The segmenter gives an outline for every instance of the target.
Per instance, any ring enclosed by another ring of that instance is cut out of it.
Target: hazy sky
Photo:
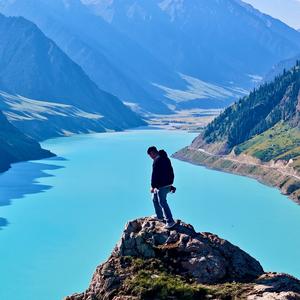
[[[245,2],[249,3],[253,6],[261,11],[281,20],[290,26],[300,30],[300,0],[242,0]]]

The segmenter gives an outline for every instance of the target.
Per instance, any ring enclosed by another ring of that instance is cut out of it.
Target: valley
[[[58,300],[64,298],[78,300],[141,300],[256,299],[297,300],[300,296],[299,278],[300,155],[300,31],[281,21],[284,14],[294,15],[290,5],[300,6],[297,0],[277,1],[277,6],[269,7],[270,0],[259,1],[259,5],[271,8],[272,16],[258,10],[255,0],[0,0],[0,254],[1,276],[0,300]],[[149,191],[153,163],[146,151],[151,144],[165,150],[171,159],[175,174],[176,193],[168,194],[168,202],[176,220],[166,227],[163,219],[150,217],[153,213],[152,196]],[[120,243],[114,245],[122,233]]]

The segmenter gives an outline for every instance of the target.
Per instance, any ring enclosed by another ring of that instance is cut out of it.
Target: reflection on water
[[[8,225],[8,221],[5,219],[0,217],[0,229],[1,231],[1,227],[7,226]]]
[[[45,185],[39,183],[38,179],[46,177],[53,177],[54,175],[47,174],[46,171],[59,169],[64,167],[55,165],[38,162],[21,162],[13,165],[13,172],[10,170],[1,174],[0,175],[0,206],[5,206],[10,205],[12,200],[20,199],[29,194],[34,194],[46,191],[53,187],[50,185]],[[0,228],[8,225],[9,224],[8,220],[0,217]],[[54,158],[50,160],[65,160],[62,158]]]

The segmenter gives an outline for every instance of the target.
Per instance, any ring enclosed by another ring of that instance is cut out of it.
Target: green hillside
[[[230,153],[233,149],[236,154],[245,153],[265,161],[281,159],[287,160],[297,158],[300,154],[299,148],[300,146],[299,117],[300,107],[299,103],[300,80],[300,61],[297,65],[290,70],[275,78],[273,82],[265,84],[250,93],[250,95],[241,99],[227,109],[211,123],[210,123],[202,134],[194,141],[193,145],[204,145],[209,146],[215,144],[222,144],[223,154]]]
[[[300,155],[300,132],[297,128],[293,128],[286,124],[280,122],[273,127],[267,130],[261,134],[257,135],[243,143],[235,147],[235,154],[245,153],[256,157],[264,161],[268,161],[272,159],[281,159],[288,160],[296,156]]]

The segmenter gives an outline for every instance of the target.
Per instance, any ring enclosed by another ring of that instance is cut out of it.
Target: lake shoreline
[[[59,158],[14,164],[9,171],[0,176],[0,190],[2,202],[1,215],[6,221],[6,226],[1,227],[0,242],[5,247],[0,247],[1,267],[3,272],[2,284],[5,288],[0,290],[0,299],[38,300],[42,292],[45,300],[60,299],[79,290],[84,290],[88,284],[96,262],[104,261],[109,256],[127,221],[140,216],[153,214],[153,205],[148,192],[151,169],[151,161],[146,153],[147,147],[154,144],[160,149],[164,148],[171,154],[191,143],[197,134],[184,131],[156,130],[132,130],[125,132],[94,134],[52,139],[41,144],[57,154]],[[286,201],[274,188],[269,188],[247,178],[208,170],[174,159],[172,163],[175,171],[177,192],[169,200],[174,217],[193,224],[198,231],[214,232],[237,245],[258,259],[266,270],[272,270],[291,274],[296,277],[300,277],[296,262],[299,254],[299,227],[300,208],[290,201]],[[282,255],[288,250],[289,255]],[[15,290],[16,283],[20,288]]]
[[[252,178],[265,185],[280,190],[282,195],[286,196],[298,205],[300,205],[299,195],[293,191],[293,186],[299,187],[300,181],[291,176],[282,173],[274,168],[270,168],[262,164],[261,165],[248,163],[242,161],[234,160],[228,155],[218,156],[212,154],[206,151],[200,151],[197,149],[193,149],[190,147],[186,147],[172,154],[173,158],[196,165],[205,167],[209,169],[226,173]]]
[[[153,130],[155,129],[160,130],[160,128],[158,127],[152,127],[148,125],[142,125],[144,126],[140,126],[126,129],[127,130],[110,131],[82,133],[77,133],[66,135],[59,135],[51,137],[41,140],[38,141],[40,145],[54,139],[66,138],[70,138],[76,136],[86,136],[95,134],[114,133],[118,133],[143,130]],[[31,159],[12,162],[7,164],[3,166],[0,165],[0,176],[10,170],[15,164],[33,161],[37,161],[50,159],[57,156],[56,154],[47,149],[44,149],[50,151],[50,154],[47,156],[38,156],[35,158]]]
[[[75,136],[79,136],[83,135],[86,136],[94,134],[118,133],[135,131],[150,130],[163,130],[180,132],[184,131],[189,132],[189,131],[198,132],[199,128],[202,128],[208,124],[219,112],[219,110],[211,110],[201,109],[199,110],[194,110],[182,113],[183,114],[178,113],[170,115],[156,115],[146,116],[146,125],[143,125],[135,127],[131,127],[123,130],[91,132],[85,133],[73,133],[65,134],[54,136],[44,139],[38,140],[40,144],[46,143],[50,140],[60,138],[67,138]],[[10,170],[13,165],[20,162],[37,161],[42,159],[46,159],[57,156],[53,152],[52,155],[47,156],[43,157],[37,156],[36,158],[14,162],[8,164],[0,165],[0,175]],[[194,114],[199,114],[199,116],[194,116]],[[200,115],[204,113],[204,116]]]

